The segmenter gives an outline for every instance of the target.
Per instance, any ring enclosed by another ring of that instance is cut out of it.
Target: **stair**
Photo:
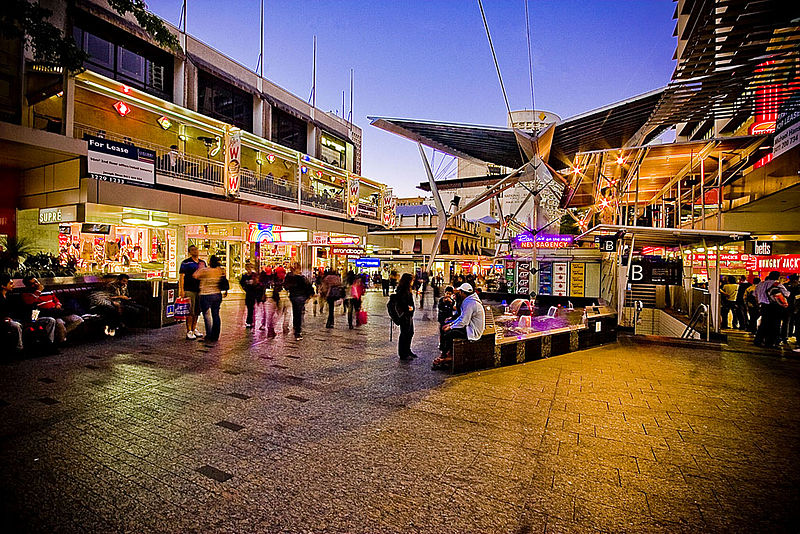
[[[625,304],[626,307],[633,307],[636,301],[641,301],[644,308],[655,308],[656,300],[656,285],[638,284],[632,284],[630,290],[626,291]]]

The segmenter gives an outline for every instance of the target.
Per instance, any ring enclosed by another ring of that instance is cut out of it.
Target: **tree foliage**
[[[0,11],[0,37],[10,39],[22,39],[27,49],[32,51],[35,61],[48,65],[65,68],[68,72],[80,72],[88,56],[74,41],[71,35],[65,36],[61,30],[48,21],[53,12],[41,6],[37,1],[23,0],[2,0],[3,7]],[[160,18],[149,12],[143,0],[108,0],[109,5],[122,16],[131,13],[143,29],[160,45],[175,50],[179,48],[179,42]]]
[[[71,36],[64,36],[61,31],[48,21],[53,12],[42,7],[36,2],[30,2],[26,0],[4,0],[5,5],[0,12],[0,37],[8,39],[22,39],[27,49],[32,50],[35,61],[49,65],[64,68],[71,72],[81,71],[84,60],[88,57],[86,53],[78,47]]]
[[[179,49],[179,42],[175,35],[171,33],[162,20],[157,16],[149,12],[145,3],[143,0],[107,0],[110,6],[122,16],[131,13],[136,19],[138,23],[156,42],[162,46],[175,50]]]

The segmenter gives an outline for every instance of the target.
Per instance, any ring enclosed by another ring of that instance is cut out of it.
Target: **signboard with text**
[[[89,175],[96,179],[112,182],[151,186],[155,184],[155,151],[138,147],[132,144],[125,144],[102,138],[86,135],[85,139],[88,145],[87,160],[87,168]]]
[[[765,256],[758,256],[752,255],[748,257],[747,270],[755,272],[770,271],[774,270],[779,271],[783,274],[794,273],[800,272],[800,255],[787,255]]]
[[[531,232],[523,232],[515,236],[513,242],[513,248],[518,249],[533,249],[535,244],[536,248],[548,249],[567,248],[573,246],[575,236],[567,234],[538,234],[534,237]]]

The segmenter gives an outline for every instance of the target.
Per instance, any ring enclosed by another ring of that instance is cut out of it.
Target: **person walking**
[[[344,297],[341,278],[336,271],[329,270],[323,279],[321,288],[321,292],[324,296],[326,300],[328,308],[328,317],[326,325],[326,328],[334,328],[334,310],[336,301]]]
[[[291,265],[290,273],[286,278],[286,287],[288,291],[292,309],[294,335],[296,340],[302,340],[302,326],[303,316],[307,299],[312,296],[314,292],[311,285],[302,273],[298,262]]]
[[[363,295],[365,291],[365,288],[362,277],[353,275],[353,279],[349,284],[348,321],[349,329],[354,329],[353,322],[355,316],[357,325],[358,323],[358,315],[361,309]]]
[[[206,263],[199,258],[199,249],[194,245],[190,245],[187,250],[190,257],[183,260],[180,265],[179,276],[179,297],[189,299],[189,315],[186,319],[186,339],[194,340],[203,336],[197,330],[197,321],[200,313],[199,298],[200,281],[193,276],[198,269],[206,267]]]
[[[390,293],[389,294],[390,284],[390,280],[389,273],[387,272],[383,275],[382,275],[380,280],[382,293],[384,297],[388,297]]]
[[[280,324],[285,335],[290,331],[288,326],[290,302],[288,293],[285,288],[286,274],[285,270],[282,266],[278,266],[274,271],[271,288],[267,290],[266,308],[267,318],[267,336],[271,338],[276,337],[276,326]]]
[[[404,273],[398,282],[393,301],[389,303],[394,307],[400,329],[400,334],[398,338],[398,354],[400,360],[407,360],[418,356],[412,352],[411,347],[414,331],[413,317],[415,309],[415,304],[412,290],[413,276],[409,273]]]
[[[245,273],[242,274],[239,281],[240,287],[245,291],[245,298],[246,314],[245,327],[250,328],[254,325],[254,315],[257,299],[260,292],[259,287],[258,273],[255,272],[251,262],[245,263]]]
[[[200,309],[203,315],[206,333],[205,341],[210,342],[215,342],[219,340],[221,327],[220,308],[223,296],[227,296],[227,279],[218,257],[213,254],[209,259],[208,266],[200,268],[194,272],[193,277],[199,281],[199,299]]]

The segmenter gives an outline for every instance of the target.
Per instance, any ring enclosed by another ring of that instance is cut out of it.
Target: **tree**
[[[0,37],[8,39],[21,39],[27,48],[31,50],[37,62],[63,68],[72,73],[81,71],[88,56],[74,41],[71,35],[64,36],[61,30],[49,22],[52,11],[40,6],[37,1],[23,0],[3,0],[5,5],[0,12]],[[108,0],[109,5],[121,16],[131,13],[140,25],[159,45],[175,50],[179,48],[179,42],[160,18],[149,12],[143,0]]]

